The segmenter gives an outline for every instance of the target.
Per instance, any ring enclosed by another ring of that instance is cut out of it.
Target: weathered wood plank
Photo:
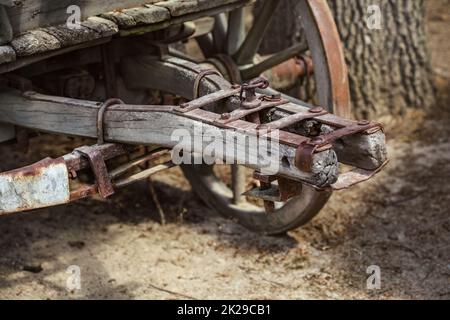
[[[15,6],[20,4],[20,1],[14,0],[0,0],[0,5],[6,6],[10,7]]]
[[[45,32],[53,36],[58,39],[60,43],[60,47],[67,47],[105,37],[111,36],[118,32],[118,27],[112,22],[108,20],[97,17],[91,17],[81,24],[81,27],[78,29],[70,29],[63,25],[62,26],[52,27],[45,28]]]
[[[245,164],[255,169],[261,169],[262,161],[249,163],[249,159],[267,159],[267,154],[262,150],[251,140],[247,139],[250,133],[220,128],[170,112],[162,112],[163,108],[169,111],[170,107],[153,107],[114,106],[108,110],[105,116],[105,137],[107,141],[140,145],[154,144],[172,148],[179,144],[180,140],[173,135],[183,129],[183,135],[186,131],[192,137],[196,137],[200,134],[217,138],[215,142],[222,146],[223,150],[227,150],[231,140],[239,152],[226,152],[226,159]],[[37,95],[26,98],[14,91],[2,91],[0,95],[0,121],[46,132],[96,138],[97,134],[97,128],[96,119],[100,104],[94,102],[62,98],[51,101],[44,96]],[[314,155],[312,172],[302,172],[293,165],[296,149],[287,145],[280,145],[278,154],[274,155],[279,166],[279,174],[319,186],[328,185],[336,181],[338,172],[336,154],[331,150],[327,150]],[[207,139],[202,139],[200,144],[195,143],[191,144],[194,152],[202,153],[212,142]],[[289,163],[282,161],[285,157]],[[221,154],[216,157],[222,158]],[[183,142],[182,146],[187,147]]]
[[[239,1],[241,0],[170,0],[166,1],[161,1],[154,4],[160,6],[166,8],[170,11],[171,15],[175,17],[212,8]]]
[[[15,130],[14,126],[5,124],[0,124],[0,143],[3,142],[13,139],[15,136]]]
[[[2,64],[10,62],[15,61],[16,57],[16,54],[14,50],[11,46],[0,46],[0,64]]]
[[[94,1],[90,0],[22,0],[22,5],[18,6],[12,6],[6,9],[11,20],[11,24],[15,34],[19,34],[26,31],[43,27],[64,24],[72,13],[67,13],[67,8],[72,5],[78,6],[81,10],[81,19],[84,20],[91,16],[95,16],[103,13],[142,6],[144,4],[151,4],[158,3],[158,6],[173,10],[172,16],[177,16],[188,13],[209,9],[213,7],[235,2],[240,0],[197,0],[193,1],[175,0],[166,1],[154,0],[98,0]],[[9,5],[11,5],[11,0],[4,0]]]
[[[3,45],[8,43],[12,40],[13,36],[13,31],[9,21],[5,7],[0,4],[0,45]]]
[[[380,131],[370,134],[361,133],[339,139],[332,145],[337,154],[340,162],[361,168],[367,170],[375,170],[385,163],[387,159],[387,151],[384,131]],[[317,117],[317,120],[307,120],[290,127],[289,131],[299,133],[305,135],[309,135],[312,129],[314,131],[318,123],[322,123],[320,127],[320,133],[325,134],[335,130],[337,128],[327,124],[334,123],[339,123],[343,125],[350,125],[353,121],[343,119],[330,114]],[[307,112],[308,108],[293,104],[281,106],[278,108],[294,112]],[[288,112],[278,110],[270,114],[270,119],[274,121],[293,114]]]
[[[72,5],[78,6],[81,10],[81,20],[85,20],[89,17],[98,15],[102,13],[120,9],[130,8],[140,6],[144,3],[153,3],[158,1],[152,0],[94,0],[96,1],[88,0],[23,0],[21,6],[12,7],[7,9],[15,35],[30,30],[50,26],[65,24],[71,13],[67,13],[67,8]]]
[[[11,45],[14,49],[18,57],[32,55],[43,52],[55,50],[61,48],[61,43],[57,38],[50,34],[42,30],[34,30],[27,32],[12,40]]]
[[[20,57],[33,55],[79,44],[92,41],[98,39],[111,36],[119,31],[117,25],[110,21],[99,17],[89,17],[86,21],[82,22],[81,27],[77,29],[71,29],[63,25],[28,31],[17,37],[11,42],[11,46],[15,49],[16,55]]]
[[[32,64],[49,59],[53,57],[58,56],[74,51],[81,50],[87,48],[98,46],[105,43],[109,42],[112,38],[108,37],[107,38],[103,38],[89,42],[83,43],[69,47],[64,48],[36,55],[21,57],[14,61],[0,65],[0,74],[11,72]]]
[[[161,22],[170,19],[170,15],[169,11],[165,8],[157,6],[151,5],[145,5],[147,6],[114,11],[102,14],[100,16],[106,19],[113,21],[123,28],[128,28],[137,26],[141,25],[150,24]]]

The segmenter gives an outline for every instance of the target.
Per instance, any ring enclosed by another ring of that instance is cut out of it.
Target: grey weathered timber
[[[102,14],[107,12],[120,11],[136,7],[141,7],[145,4],[153,4],[158,3],[158,6],[170,10],[172,16],[178,16],[212,8],[218,6],[239,1],[240,0],[197,0],[193,1],[175,0],[164,1],[152,0],[98,0],[94,1],[88,0],[22,0],[20,6],[14,6],[14,1],[5,0],[11,7],[7,9],[15,35],[23,32],[42,27],[64,24],[71,14],[67,12],[67,8],[72,5],[78,5],[81,9],[81,19],[84,20],[91,16]]]
[[[192,100],[192,84],[195,79],[196,74],[201,71],[201,67],[197,65],[175,58],[170,58],[164,61],[148,56],[138,56],[140,57],[126,58],[122,61],[122,74],[127,85],[135,89],[139,89],[154,88],[168,92],[173,92],[185,97]],[[368,170],[373,170],[381,166],[387,159],[387,153],[385,143],[385,137],[384,132],[380,131],[370,135],[361,134],[339,140],[335,144],[335,146],[339,161]],[[219,90],[222,86],[227,86],[227,82],[220,77],[216,76],[211,76],[203,82],[201,94],[204,95]],[[301,112],[303,113],[308,112],[308,107],[291,103],[277,107],[277,108],[286,112],[278,111],[278,118],[287,116],[293,113]],[[343,126],[349,125],[354,122],[337,117],[332,114],[328,114],[316,118],[326,125],[328,124],[339,123]],[[174,83],[173,79],[180,79]],[[158,74],[158,77],[154,77],[153,74]]]
[[[15,130],[14,126],[5,124],[0,124],[0,143],[3,142],[13,139],[15,136]]]
[[[13,37],[13,31],[9,21],[5,7],[0,4],[0,45],[3,45],[11,41]]]
[[[18,2],[17,0],[0,0],[0,5],[2,5],[10,7],[14,6],[19,3]]]
[[[168,106],[157,107],[147,106],[112,106],[105,115],[105,140],[113,142],[142,145],[159,145],[170,148],[177,146],[181,141],[172,135],[181,130],[189,133],[191,137],[198,136],[200,127],[207,136],[217,138],[216,142],[223,146],[232,141],[236,141],[236,149],[242,152],[227,153],[226,160],[233,161],[247,165],[261,171],[261,167],[254,163],[249,163],[249,154],[253,155],[258,159],[263,159],[264,155],[257,145],[250,143],[247,139],[249,132],[245,132],[220,128],[171,112]],[[0,122],[8,123],[45,132],[95,138],[97,134],[97,123],[96,118],[101,104],[95,102],[55,97],[49,99],[42,95],[36,94],[25,97],[16,91],[10,90],[4,90],[0,95]],[[294,160],[296,148],[288,145],[280,145],[277,160],[280,164],[279,173],[287,177],[322,187],[330,185],[337,180],[338,166],[336,155],[333,150],[325,150],[314,155],[312,172],[303,172],[294,167]],[[204,140],[200,145],[190,144],[194,152],[201,153],[211,142]],[[183,140],[182,146],[188,148]],[[287,163],[281,159],[287,159]]]
[[[133,57],[124,58],[121,63],[122,77],[123,75],[126,85],[133,89],[146,89],[151,88],[168,92],[175,93],[190,100],[193,99],[193,93],[195,78],[202,70],[202,66],[180,59],[171,57],[162,61],[158,57],[147,55],[141,55]],[[200,94],[204,95],[218,91],[222,89],[228,89],[231,85],[223,78],[216,75],[205,77],[200,86]]]
[[[89,42],[83,43],[76,45],[47,52],[40,54],[29,56],[21,57],[16,59],[9,63],[0,64],[0,74],[10,72],[34,64],[34,63],[42,61],[71,52],[101,45],[107,43],[111,41],[111,37],[106,37]]]
[[[337,154],[339,162],[347,164],[367,170],[375,170],[385,163],[387,159],[387,152],[384,132],[381,130],[374,133],[367,134],[363,133],[345,137],[334,142],[333,147]],[[320,116],[316,120],[310,120],[304,121],[292,127],[290,131],[302,133],[307,135],[312,127],[314,127],[318,122],[322,123],[320,133],[324,134],[335,130],[338,128],[328,125],[333,122],[339,122],[338,118],[331,114]],[[293,112],[305,112],[309,108],[290,103],[290,104],[278,107],[286,111],[277,111],[272,114],[272,120],[277,120],[281,118],[289,116]],[[351,124],[351,120],[341,120],[343,125],[347,125]]]
[[[154,31],[164,29],[173,25],[178,25],[187,21],[193,21],[197,19],[209,16],[213,16],[218,14],[227,12],[243,6],[252,0],[237,0],[227,1],[223,0],[223,5],[217,6],[197,7],[197,9],[201,8],[204,10],[194,10],[193,12],[189,13],[179,16],[173,16],[169,19],[158,23],[147,25],[139,26],[129,29],[123,29],[119,32],[121,36],[127,36],[140,35]]]
[[[0,64],[2,64],[14,61],[16,58],[16,54],[14,50],[11,46],[0,46]]]
[[[84,20],[89,17],[113,10],[130,8],[140,6],[144,3],[153,3],[157,1],[153,0],[94,0],[96,1],[88,0],[23,0],[21,6],[14,6],[7,9],[15,35],[17,34],[34,29],[50,26],[64,24],[71,15],[67,11],[68,7],[75,4],[81,8],[81,19]]]
[[[27,56],[43,52],[55,50],[61,48],[61,43],[57,38],[50,34],[42,30],[32,30],[16,38],[11,42],[11,46],[13,47],[16,52],[17,56]]]
[[[163,7],[152,5],[146,5],[146,6],[114,11],[109,12],[101,14],[101,17],[108,19],[116,23],[119,27],[124,28],[128,28],[137,26],[141,25],[150,24],[161,22],[170,19],[170,14],[169,10]]]
[[[98,17],[92,17],[84,21],[78,29],[69,29],[64,25],[29,31],[15,38],[11,43],[11,45],[14,49],[17,56],[29,56],[79,44],[102,38],[109,37],[118,32],[118,27],[112,21]]]
[[[239,49],[234,56],[236,62],[240,65],[244,65],[248,63],[252,63],[256,53],[258,52],[261,43],[268,28],[269,28],[270,22],[273,16],[273,13],[281,3],[279,0],[267,0],[263,3],[263,7],[258,17],[246,37],[242,45]]]
[[[179,16],[208,9],[226,4],[241,1],[239,0],[180,0],[169,0],[167,1],[161,1],[156,3],[156,5],[167,8],[170,12],[172,16]]]
[[[229,13],[228,22],[227,42],[226,46],[227,52],[230,56],[236,53],[236,52],[242,44],[245,39],[245,13],[244,8],[239,8],[234,10]]]
[[[46,17],[46,12],[56,19],[42,19],[39,24],[32,24],[28,25],[28,21],[23,21],[20,15],[22,33],[16,35],[8,49],[0,49],[0,64],[5,64],[15,60],[14,56],[19,57],[17,65],[0,69],[0,73],[11,71],[35,61],[23,58],[47,54],[55,55],[64,53],[63,49],[92,42],[92,40],[107,38],[117,33],[121,27],[120,36],[138,35],[166,28],[172,25],[194,20],[209,15],[213,15],[235,9],[250,1],[248,0],[225,0],[199,1],[195,7],[190,7],[187,14],[180,16],[171,16],[169,9],[159,4],[155,6],[154,1],[145,0],[145,6],[140,1],[138,5],[133,1],[126,1],[126,8],[119,10],[112,10],[123,8],[123,3],[119,6],[117,1],[108,2],[104,1],[95,2],[98,6],[96,10],[91,7],[93,0],[84,9],[82,18],[86,17],[85,11],[101,15],[103,17],[89,17],[82,22],[80,29],[72,30],[67,28],[62,20],[56,18],[58,13],[65,18],[65,13],[61,11],[63,1],[45,1],[46,5],[44,9],[37,11],[37,16],[42,15],[42,18]],[[18,9],[26,16],[29,8],[40,8],[37,4],[42,0],[25,0],[24,7],[8,8],[11,20],[17,20],[19,16],[11,12]],[[173,3],[168,5],[174,10],[178,6]],[[82,3],[88,0],[78,1]]]

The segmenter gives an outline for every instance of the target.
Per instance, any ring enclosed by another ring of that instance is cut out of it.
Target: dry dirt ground
[[[158,215],[145,184],[133,186],[107,201],[96,199],[86,200],[67,206],[2,217],[0,221],[0,299],[51,299],[82,298],[111,299],[115,298],[160,299],[192,298],[197,299],[339,299],[352,298],[411,299],[450,299],[450,125],[449,97],[450,43],[447,32],[450,26],[449,1],[437,0],[430,14],[430,36],[440,90],[440,104],[426,118],[413,113],[406,121],[388,123],[390,166],[372,181],[345,192],[336,193],[323,211],[312,223],[283,237],[263,237],[249,232],[233,223],[217,217],[192,193],[188,184],[176,169],[155,179],[156,190],[168,219],[168,224],[163,226],[158,223]],[[54,150],[50,145],[44,151],[36,139],[27,157],[12,155],[15,163],[36,160]],[[367,269],[371,264],[381,267],[381,290],[366,289]],[[81,271],[81,290],[67,291],[67,267],[78,265]],[[0,151],[5,158],[5,149]]]

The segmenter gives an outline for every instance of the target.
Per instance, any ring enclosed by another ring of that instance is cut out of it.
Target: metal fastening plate
[[[106,198],[114,194],[114,189],[107,169],[106,164],[101,152],[97,148],[93,147],[82,147],[75,150],[77,152],[88,158],[93,173],[95,177],[98,190],[100,195],[104,198]]]
[[[41,161],[36,164],[0,174],[0,214],[12,213],[68,203],[70,201],[69,174],[65,162],[63,158],[53,159],[48,158]]]

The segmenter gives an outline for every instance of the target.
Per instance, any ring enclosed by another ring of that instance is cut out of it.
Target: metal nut
[[[370,123],[370,121],[366,120],[360,120],[359,122],[358,120],[358,125],[365,126],[365,125],[369,125]]]
[[[309,109],[309,112],[314,113],[320,113],[324,111],[324,108],[322,107],[316,107]]]
[[[230,113],[223,113],[222,115],[221,113],[221,118],[222,120],[226,120],[230,119],[231,116]]]
[[[319,136],[320,137],[315,137],[310,140],[310,143],[314,145],[319,145],[323,143],[324,143],[325,139],[324,141],[324,138],[323,138]]]

